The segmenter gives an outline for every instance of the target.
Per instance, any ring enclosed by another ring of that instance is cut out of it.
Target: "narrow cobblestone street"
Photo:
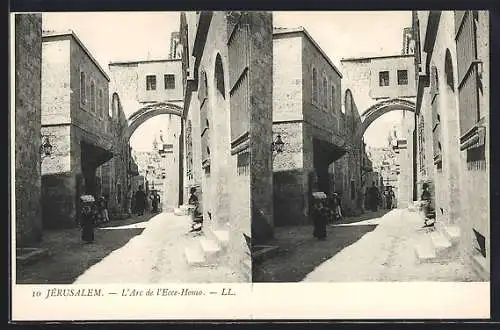
[[[90,267],[100,261],[112,252],[127,244],[129,240],[143,232],[151,215],[147,214],[143,216],[136,216],[123,220],[114,220],[108,225],[102,225],[95,230],[95,244],[84,244],[81,240],[81,232],[79,228],[56,230],[46,230],[39,248],[48,250],[49,256],[41,260],[34,264],[17,266],[16,281],[20,284],[70,284],[74,282],[77,277],[83,273]]]
[[[284,228],[278,228],[274,244],[280,247],[281,253],[254,266],[254,282],[295,282],[299,281],[312,282],[404,281],[460,281],[467,282],[480,280],[474,272],[465,264],[465,260],[458,257],[445,263],[419,263],[415,254],[414,245],[425,235],[419,228],[422,224],[418,215],[405,209],[396,209],[387,213],[383,210],[375,213],[368,212],[361,216],[346,219],[340,223],[329,226],[327,240],[319,241],[312,237],[312,228],[307,226]],[[286,246],[280,243],[289,241]]]
[[[295,226],[279,227],[275,228],[275,237],[268,245],[279,246],[279,252],[277,256],[268,259],[259,264],[254,264],[253,277],[253,282],[297,282],[302,280],[308,273],[312,271],[322,263],[335,255],[348,246],[354,243],[376,228],[377,222],[354,226],[339,226],[331,225],[327,227],[327,239],[324,241],[319,241],[312,236],[313,226]],[[367,212],[361,216],[345,218],[338,224],[359,224],[364,221],[368,221],[378,218],[385,214],[388,210],[380,210],[376,212]]]
[[[17,268],[17,283],[22,284],[71,284],[154,283],[221,283],[242,281],[231,270],[219,264],[216,268],[206,267],[193,267],[188,265],[184,256],[184,248],[196,243],[192,236],[186,235],[189,225],[187,216],[176,216],[171,213],[161,213],[152,217],[148,215],[112,222],[109,226],[104,225],[96,229],[96,239],[94,244],[83,244],[80,239],[80,230],[74,229],[47,232],[42,247],[48,249],[50,256],[33,264]]]
[[[467,266],[465,261],[460,256],[443,262],[419,263],[415,254],[414,245],[427,234],[418,229],[422,226],[422,221],[419,215],[406,209],[396,209],[377,219],[378,225],[375,230],[367,234],[354,244],[350,245],[328,260],[323,263],[305,277],[304,282],[349,282],[372,281],[396,281],[400,282],[417,281],[432,281],[463,282],[480,281],[476,274]]]
[[[242,280],[222,264],[217,265],[217,267],[192,267],[185,261],[184,249],[196,242],[192,236],[186,234],[189,228],[189,222],[186,216],[176,216],[172,213],[161,213],[150,219],[143,233],[135,237],[126,245],[112,253],[100,262],[91,267],[76,280],[74,284],[83,284],[140,283],[215,283],[238,282]]]

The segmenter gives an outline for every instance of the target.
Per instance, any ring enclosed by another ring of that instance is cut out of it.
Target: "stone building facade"
[[[132,149],[130,146],[129,141],[123,138],[126,133],[128,122],[121,102],[118,94],[114,93],[110,95],[111,102],[107,116],[109,128],[113,141],[112,152],[114,157],[97,167],[96,174],[96,195],[105,197],[108,202],[108,207],[110,218],[122,218],[128,216],[131,195],[133,191],[133,177],[139,174],[137,164],[132,156]]]
[[[41,94],[42,40],[42,14],[16,14],[14,22],[15,72],[14,78],[15,82],[15,108],[13,116],[15,121],[12,129],[13,139],[15,143],[14,148],[15,168],[10,169],[15,172],[15,192],[16,246],[20,247],[40,241],[42,234],[42,225],[40,147],[43,142],[40,135],[41,125]]]
[[[484,279],[488,279],[490,266],[489,185],[489,95],[490,91],[489,78],[489,15],[487,11],[413,11],[413,29],[417,47],[415,56],[416,78],[418,88],[417,101],[417,134],[418,148],[417,175],[420,193],[422,183],[429,182],[435,192],[433,200],[436,210],[437,221],[449,227],[456,227],[460,229],[460,247],[461,255],[466,258]]]
[[[283,153],[273,154],[275,225],[309,224],[310,197],[313,191],[322,191],[328,194],[336,192],[341,194],[343,206],[347,213],[358,213],[362,207],[361,177],[363,158],[365,152],[361,133],[362,127],[356,104],[350,92],[343,94],[341,85],[342,75],[305,29],[301,28],[287,29],[274,29],[273,42],[273,132],[275,140],[278,134],[284,142]]]
[[[361,113],[361,114],[378,102],[383,100],[399,98],[414,101],[416,94],[416,86],[410,77],[414,77],[415,71],[414,64],[414,54],[407,55],[396,55],[372,57],[352,58],[341,59],[341,69],[344,75],[343,84],[343,91],[350,89]]]
[[[373,122],[386,113],[396,110],[403,110],[401,117],[401,140],[409,141],[400,150],[398,163],[404,161],[407,165],[404,171],[398,173],[397,188],[398,207],[406,207],[414,198],[414,179],[412,167],[414,157],[413,148],[414,120],[416,85],[412,78],[415,74],[414,56],[410,51],[410,45],[414,43],[408,35],[408,31],[406,28],[403,32],[403,55],[397,55],[373,57],[343,59],[341,62],[344,75],[343,86],[344,91],[351,91],[358,107],[362,122],[362,135]]]
[[[180,58],[168,59],[146,60],[113,62],[109,63],[110,80],[110,90],[117,93],[120,97],[125,108],[131,101],[135,101],[143,105],[148,103],[157,102],[167,102],[182,105],[183,99],[182,72],[182,63]],[[138,109],[126,109],[124,110],[131,113]]]
[[[60,33],[47,31],[43,35],[42,60],[42,135],[49,137],[53,147],[52,156],[44,159],[42,163],[42,199],[44,228],[75,227],[79,207],[78,196],[82,194],[97,194],[96,170],[99,166],[113,157],[113,134],[108,113],[109,102],[108,91],[109,78],[80,40],[72,31]]]
[[[186,132],[186,145],[185,160],[188,186],[200,186],[204,225],[207,231],[224,231],[228,233],[227,266],[231,267],[247,281],[251,281],[251,266],[250,243],[256,231],[263,236],[271,236],[273,222],[271,152],[272,134],[272,14],[267,12],[189,12],[181,14],[181,25],[180,38],[184,46],[183,64],[185,83],[185,101],[184,112]]]
[[[130,126],[130,121],[132,117],[146,107],[161,104],[171,104],[181,107],[183,106],[183,96],[182,59],[177,56],[172,59],[144,60],[138,61],[114,62],[109,64],[109,68],[111,80],[110,85],[111,92],[119,95]],[[162,155],[161,164],[166,173],[162,180],[162,184],[165,188],[160,198],[164,202],[165,210],[177,208],[183,199],[183,192],[182,158],[180,149],[183,130],[181,116],[172,114],[163,114],[162,122],[164,129],[162,133],[162,141],[158,140],[159,146],[157,151],[165,147],[170,150]],[[134,123],[134,127],[129,130],[128,134],[131,135],[136,128],[145,121],[163,113],[152,111],[147,115],[143,116]],[[177,34],[173,34],[173,39],[178,38]],[[123,139],[128,140],[130,136]]]

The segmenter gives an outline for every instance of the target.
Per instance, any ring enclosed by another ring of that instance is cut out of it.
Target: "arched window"
[[[323,105],[326,109],[328,106],[328,85],[326,77],[323,77]]]
[[[446,80],[447,86],[449,86],[454,92],[454,86],[453,69],[453,65],[450,52],[447,48],[445,58],[445,70]]]
[[[86,76],[84,71],[80,72],[80,101],[82,105],[85,105],[86,103],[86,96],[87,98],[86,91]]]
[[[344,100],[344,113],[346,113],[350,112],[351,100],[350,95],[350,91],[348,90],[346,90]]]
[[[316,68],[313,67],[312,72],[312,99],[314,103],[318,101],[318,81],[317,72]]]
[[[332,82],[331,89],[331,107],[333,112],[336,112],[335,103],[336,98],[336,94],[335,94],[336,92],[335,87]]]
[[[91,82],[90,91],[90,99],[91,105],[90,103],[91,111],[91,112],[95,113],[96,109],[96,96],[95,85],[94,81]]]
[[[219,53],[216,58],[215,67],[215,75],[216,85],[217,91],[221,94],[224,99],[225,97],[225,93],[224,76],[224,72],[222,62],[220,55]]]

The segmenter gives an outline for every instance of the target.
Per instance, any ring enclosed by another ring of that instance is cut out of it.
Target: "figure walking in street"
[[[125,201],[125,211],[127,215],[127,217],[130,217],[132,213],[132,202],[133,194],[131,185],[129,183],[127,190]]]
[[[393,207],[393,200],[395,196],[394,191],[393,191],[391,186],[389,186],[387,191],[386,198],[386,205],[387,209],[392,209]]]
[[[431,203],[432,202],[431,198],[431,194],[429,190],[429,186],[428,183],[424,183],[422,187],[423,190],[421,196],[422,207],[424,215],[424,227],[430,227],[434,226],[435,220],[435,211],[432,206]]]
[[[311,214],[312,214],[314,230],[313,232],[313,236],[320,240],[325,240],[327,235],[326,228],[328,220],[327,219],[326,209],[325,207],[326,195],[321,192],[313,193],[312,204],[312,210]]]
[[[341,199],[339,194],[335,192],[333,194],[333,201],[334,209],[333,207],[334,213],[334,217],[336,221],[340,221],[342,218]]]
[[[146,207],[147,200],[145,192],[143,191],[143,187],[144,186],[140,185],[138,190],[135,195],[135,205],[137,213],[138,216],[142,216]]]
[[[84,195],[80,197],[81,206],[81,210],[80,221],[82,232],[82,240],[87,243],[92,243],[94,240],[94,230],[96,219],[95,200],[92,195]]]
[[[157,191],[153,191],[152,194],[151,198],[152,208],[152,212],[154,213],[158,213],[159,209],[158,209],[160,201],[160,196]]]
[[[104,198],[106,197],[100,196],[98,202],[98,209],[99,219],[100,219],[102,223],[107,223],[110,221],[107,206],[107,200]]]
[[[378,208],[378,205],[380,201],[380,193],[374,182],[372,183],[372,187],[369,188],[368,194],[368,198],[371,211],[376,212]]]
[[[188,202],[188,204],[193,207],[190,211],[191,221],[191,228],[189,232],[200,232],[203,226],[203,218],[199,210],[199,200],[197,196],[196,195],[196,189],[197,188],[193,187],[190,190],[190,196]]]

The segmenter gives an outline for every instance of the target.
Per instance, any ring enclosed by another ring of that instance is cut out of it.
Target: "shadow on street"
[[[275,256],[268,259],[258,264],[253,264],[253,282],[298,282],[322,263],[334,256],[344,248],[356,242],[367,233],[373,231],[378,225],[358,225],[354,226],[327,226],[327,239],[324,241],[319,241],[312,236],[313,226],[297,226],[279,227],[275,228],[275,238],[266,244],[279,247],[279,253]],[[368,212],[358,217],[346,218],[336,224],[354,223],[380,217],[390,210],[380,210],[376,212]]]
[[[48,250],[49,255],[33,264],[25,265],[20,265],[16,267],[16,280],[17,284],[71,284],[82,274],[89,268],[103,259],[108,255],[128,243],[130,239],[142,233],[145,228],[116,228],[148,221],[153,215],[136,216],[122,220],[116,220],[112,221],[108,224],[101,225],[95,229],[95,240],[93,244],[84,244],[81,240],[81,231],[77,228],[58,230],[44,231],[43,236],[43,240],[38,247]],[[106,228],[112,228],[115,230],[106,230]]]

